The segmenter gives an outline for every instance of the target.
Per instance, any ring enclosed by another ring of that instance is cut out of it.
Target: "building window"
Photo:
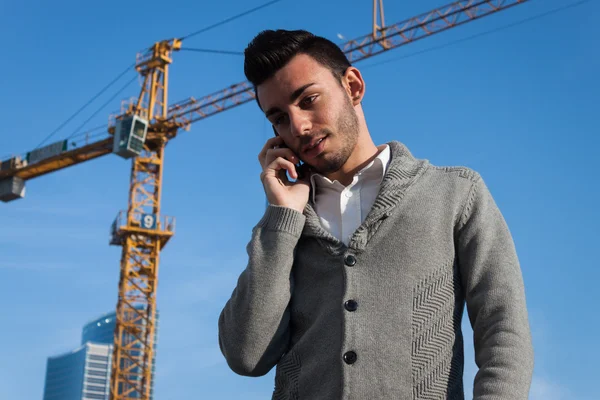
[[[107,372],[105,371],[88,370],[87,373],[88,375],[101,376],[106,376]]]
[[[95,368],[106,369],[107,365],[106,363],[102,364],[102,363],[89,362],[88,365],[89,368]]]
[[[101,379],[89,377],[86,379],[86,383],[97,384],[106,386],[107,382],[107,380],[105,379]]]
[[[104,393],[106,389],[105,387],[101,386],[86,385],[84,390],[89,391],[93,391],[100,392]]]
[[[90,393],[84,393],[84,398],[91,399],[97,399],[104,400],[106,396],[104,394]]]
[[[108,356],[90,355],[88,356],[90,360],[103,361],[107,362],[109,358]]]

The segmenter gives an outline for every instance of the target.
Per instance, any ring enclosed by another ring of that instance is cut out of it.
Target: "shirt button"
[[[355,256],[351,254],[350,254],[345,257],[345,264],[348,266],[353,266],[355,265],[357,261]]]
[[[353,193],[349,191],[345,193],[345,195],[347,198],[351,198],[353,194],[351,194]]]
[[[356,311],[358,307],[358,303],[354,300],[347,300],[344,305],[346,310],[351,312]]]
[[[343,356],[344,361],[348,364],[352,364],[356,362],[357,358],[357,354],[353,351],[348,351],[350,352],[346,352]]]

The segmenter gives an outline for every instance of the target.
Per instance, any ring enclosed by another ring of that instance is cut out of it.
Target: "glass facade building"
[[[112,345],[87,343],[72,352],[49,358],[47,362],[46,377],[43,400],[107,400],[109,396],[109,388],[112,352]]]
[[[47,358],[47,364],[43,400],[108,400],[110,380],[112,365],[113,338],[116,321],[115,311],[103,315],[85,324],[82,331],[81,346],[71,352]],[[157,310],[156,321],[156,331],[154,341],[154,360],[152,373],[154,383],[154,377],[159,314]],[[153,397],[153,386],[151,392],[151,400]]]
[[[116,316],[114,311],[103,315],[89,322],[83,327],[82,334],[81,344],[84,344],[88,342],[107,344],[113,344],[114,337],[114,331],[116,323]]]

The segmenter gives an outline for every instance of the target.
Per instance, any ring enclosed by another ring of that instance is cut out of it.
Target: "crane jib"
[[[67,140],[63,140],[54,143],[31,151],[27,153],[26,159],[28,164],[32,164],[57,155],[67,150]]]

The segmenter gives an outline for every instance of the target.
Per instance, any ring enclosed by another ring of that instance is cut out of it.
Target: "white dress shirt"
[[[365,219],[374,203],[380,188],[381,182],[385,174],[390,157],[390,150],[388,144],[384,146],[375,159],[353,176],[353,181],[347,186],[343,186],[338,180],[333,181],[317,173],[311,175],[312,197],[316,212],[320,219],[322,226],[335,237],[347,245],[355,231]]]

